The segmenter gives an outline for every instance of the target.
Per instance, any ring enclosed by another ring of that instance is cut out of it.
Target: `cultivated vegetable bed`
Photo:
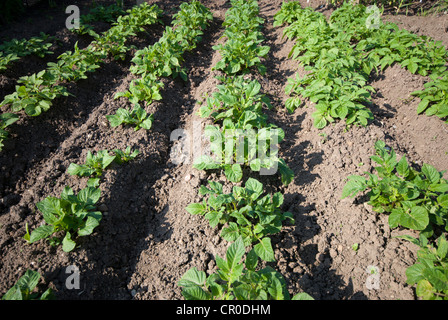
[[[63,27],[66,16],[55,8],[44,11],[55,16],[49,23],[39,19],[32,37],[23,29],[17,38],[0,46],[0,108],[0,211],[0,292],[4,298],[111,299],[331,299],[447,299],[448,289],[448,175],[448,146],[446,78],[448,36],[438,30],[445,16],[391,16],[365,6],[346,3],[337,8],[323,7],[312,1],[268,1],[258,0],[177,1],[150,1],[126,9],[106,1],[90,11],[87,0],[82,8],[81,29],[71,31]],[[14,22],[0,36],[11,38]],[[73,269],[80,277],[74,284]]]

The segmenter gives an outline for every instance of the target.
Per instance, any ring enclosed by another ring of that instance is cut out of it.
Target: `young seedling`
[[[89,183],[92,183],[92,186],[96,186],[96,178],[102,176],[104,170],[112,164],[112,162],[116,162],[118,164],[123,164],[128,162],[136,158],[139,153],[138,150],[131,151],[130,145],[124,151],[117,149],[113,150],[113,155],[110,154],[108,150],[103,150],[99,151],[95,154],[93,154],[89,151],[88,151],[85,164],[79,165],[72,162],[67,170],[70,175],[76,175],[82,177],[87,177],[93,176]]]
[[[119,126],[123,124],[133,125],[135,132],[142,128],[148,131],[152,126],[154,118],[152,114],[148,115],[146,111],[138,104],[135,104],[133,110],[130,112],[122,107],[118,109],[115,115],[106,115],[107,120],[109,120],[111,127],[115,127]]]
[[[8,137],[8,133],[5,129],[19,119],[19,115],[12,113],[4,113],[0,114],[0,150],[1,152],[3,146],[3,141]]]
[[[102,217],[101,211],[96,211],[95,205],[98,201],[101,194],[101,190],[93,187],[87,187],[83,189],[76,196],[71,188],[67,186],[63,191],[60,198],[54,197],[47,197],[36,205],[39,210],[43,215],[45,223],[35,229],[30,233],[28,229],[28,225],[26,225],[26,232],[24,239],[29,243],[33,243],[43,239],[48,239],[51,245],[56,246],[62,244],[63,251],[68,252],[72,251],[76,246],[76,241],[71,237],[90,235],[99,224]],[[58,236],[61,231],[63,236]]]
[[[50,300],[54,298],[53,292],[51,288],[49,288],[44,292],[40,296],[39,292],[33,292],[39,283],[41,276],[37,271],[31,270],[27,270],[23,276],[19,278],[16,284],[7,291],[3,297],[2,295],[2,300]]]
[[[155,76],[147,74],[143,78],[139,79],[132,80],[128,90],[124,92],[118,92],[114,97],[115,100],[121,97],[126,97],[135,106],[139,105],[139,101],[145,101],[148,105],[155,101],[161,100],[163,98],[160,94],[160,88],[163,87],[163,82],[157,80]]]
[[[100,150],[95,155],[88,151],[86,158],[86,163],[81,165],[76,164],[72,162],[66,171],[71,175],[76,175],[81,177],[90,176],[94,175],[95,177],[99,177],[103,174],[103,170],[104,170],[116,159],[116,155],[110,155],[108,150]]]
[[[136,158],[139,153],[139,150],[137,150],[131,151],[131,147],[129,145],[125,150],[125,151],[118,149],[113,150],[116,156],[115,161],[116,162],[119,164],[123,164],[128,162]]]

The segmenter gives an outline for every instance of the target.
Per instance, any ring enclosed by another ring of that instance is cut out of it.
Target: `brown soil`
[[[129,70],[132,51],[125,61],[108,61],[87,79],[69,87],[75,97],[60,98],[48,112],[36,118],[24,118],[11,127],[11,137],[0,157],[0,295],[4,294],[28,268],[42,273],[44,287],[51,286],[59,299],[98,299],[129,300],[183,299],[177,282],[188,269],[195,267],[210,273],[216,270],[215,255],[224,256],[228,243],[219,236],[219,230],[211,228],[206,220],[185,211],[187,204],[199,201],[198,188],[209,180],[226,181],[220,172],[207,174],[194,169],[191,164],[175,164],[172,157],[178,145],[170,137],[174,130],[183,129],[191,133],[196,122],[208,122],[197,117],[198,101],[215,90],[217,73],[210,70],[219,57],[212,47],[220,41],[224,16],[229,4],[226,0],[203,0],[213,12],[214,18],[197,49],[185,55],[185,66],[189,71],[189,81],[164,79],[163,100],[145,107],[156,118],[152,129],[136,131],[129,127],[110,128],[105,117],[120,107],[131,107],[124,99],[113,100],[115,93],[126,89],[133,77]],[[269,191],[281,191],[285,196],[284,209],[293,213],[296,223],[292,226],[285,226],[280,234],[272,237],[277,262],[269,264],[285,277],[290,294],[305,291],[318,300],[367,300],[416,299],[414,289],[406,284],[405,269],[415,262],[417,247],[393,236],[412,232],[388,227],[387,216],[374,213],[362,200],[340,199],[346,176],[371,170],[374,141],[381,139],[415,164],[430,163],[440,170],[448,169],[448,127],[441,119],[416,114],[417,99],[410,99],[410,92],[421,88],[427,79],[395,66],[372,78],[372,84],[376,91],[373,102],[374,122],[365,128],[354,127],[347,131],[342,121],[320,131],[313,127],[313,106],[298,109],[289,115],[283,107],[286,97],[284,89],[288,77],[299,71],[297,62],[287,58],[292,43],[282,37],[283,28],[272,28],[273,16],[280,8],[282,0],[259,0],[261,15],[266,20],[263,32],[271,50],[265,62],[269,72],[263,77],[256,76],[276,108],[268,112],[269,120],[285,130],[285,139],[280,146],[280,152],[295,174],[294,181],[286,187],[280,185],[275,176],[262,178],[269,186]],[[71,177],[66,171],[71,162],[82,163],[88,151],[123,149],[128,146],[139,149],[141,154],[135,161],[106,170],[100,185],[102,192],[100,207],[104,215],[100,225],[91,236],[81,239],[79,248],[69,254],[44,242],[28,245],[23,238],[26,222],[32,230],[43,221],[34,204],[49,196],[58,196],[67,184],[77,191],[85,186],[86,178]],[[0,31],[0,39],[34,36],[41,31],[57,36],[61,41],[55,48],[55,54],[44,59],[26,58],[0,77],[0,98],[13,91],[18,77],[41,70],[60,53],[71,49],[77,40],[85,46],[91,39],[77,37],[65,29],[64,5],[77,4],[83,9],[91,1],[62,1],[61,5],[54,9],[42,8],[47,14],[31,13],[32,21],[26,18]],[[401,15],[384,17],[420,34],[426,34],[448,45],[448,35],[445,28],[446,15],[418,17]],[[163,27],[153,26],[130,41],[140,48],[152,44],[162,35]],[[76,264],[81,274],[81,289],[67,289],[66,267]],[[168,13],[165,23],[181,1],[148,1],[157,4]],[[378,271],[380,287],[367,286],[372,266]],[[318,8],[325,1],[300,1],[304,4]],[[357,252],[351,248],[354,243],[360,244]]]

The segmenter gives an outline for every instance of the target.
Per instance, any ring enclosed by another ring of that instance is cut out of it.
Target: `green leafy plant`
[[[0,150],[1,152],[3,145],[4,147],[3,141],[7,138],[9,134],[5,129],[19,119],[19,115],[12,113],[3,113],[1,114],[0,115]]]
[[[100,67],[100,64],[106,55],[94,50],[94,47],[89,46],[84,49],[78,49],[78,43],[76,42],[74,46],[74,51],[67,51],[60,55],[57,62],[49,62],[48,65],[47,72],[52,74],[54,81],[63,82],[69,82],[73,81],[76,82],[83,79],[88,79],[87,74],[93,72]]]
[[[272,109],[269,99],[264,95],[260,93],[261,87],[260,83],[256,80],[247,81],[243,76],[238,76],[229,78],[220,77],[223,83],[217,86],[218,91],[206,99],[206,103],[200,108],[198,113],[202,118],[210,117],[214,118],[216,122],[222,122],[228,119],[235,123],[235,127],[240,128],[245,128],[249,125],[255,128],[261,128],[267,126],[266,121],[267,117],[262,110],[263,104]]]
[[[266,68],[261,62],[261,58],[265,57],[269,51],[270,47],[261,45],[264,39],[260,30],[260,26],[263,22],[262,18],[258,16],[259,10],[257,1],[253,0],[246,1],[236,0],[231,1],[232,6],[226,13],[226,17],[223,26],[226,27],[223,37],[228,38],[225,43],[213,46],[213,49],[219,51],[221,55],[221,60],[212,68],[216,70],[222,70],[228,74],[247,73],[252,67],[256,67],[261,74],[266,73]]]
[[[421,231],[428,237],[433,234],[434,226],[440,226],[448,231],[448,181],[442,177],[444,172],[440,172],[430,165],[424,163],[420,171],[413,169],[408,163],[404,155],[399,161],[393,149],[387,148],[383,141],[376,141],[375,146],[376,154],[370,158],[380,166],[374,168],[377,174],[366,172],[369,178],[355,175],[349,176],[346,184],[343,189],[342,198],[353,197],[358,193],[369,189],[368,195],[369,199],[368,204],[372,205],[374,211],[382,213],[389,213],[389,227],[394,228],[400,226]]]
[[[79,23],[79,28],[70,29],[74,32],[80,34],[88,34],[92,36],[97,36],[97,34],[94,30],[92,23],[100,21],[102,22],[111,23],[115,22],[118,17],[126,13],[120,5],[116,4],[112,4],[108,6],[97,5],[92,8],[89,13],[81,16]]]
[[[6,70],[8,65],[13,61],[18,60],[25,56],[34,55],[42,58],[46,55],[54,53],[48,49],[53,45],[51,41],[55,38],[41,32],[39,36],[32,37],[28,39],[13,39],[9,41],[5,42],[0,45],[0,71]]]
[[[234,186],[230,194],[224,194],[222,185],[217,182],[209,181],[209,188],[202,186],[199,191],[199,195],[209,195],[208,200],[204,199],[201,203],[194,203],[189,205],[186,209],[189,213],[203,215],[209,222],[211,227],[215,227],[219,224],[228,225],[222,229],[221,236],[228,241],[232,242],[241,237],[246,245],[251,245],[255,242],[254,249],[258,256],[266,261],[274,261],[274,254],[269,235],[280,232],[283,221],[288,220],[293,222],[292,214],[288,212],[283,213],[280,209],[283,202],[283,196],[279,191],[272,196],[268,195],[262,196],[263,192],[263,184],[253,178],[249,178],[246,182],[244,187]]]
[[[193,0],[189,2],[184,2],[180,4],[179,9],[173,16],[172,25],[177,27],[182,26],[197,30],[201,29],[205,29],[213,18],[212,12],[200,2],[196,0]],[[197,38],[197,35],[194,31],[192,35],[191,33],[187,38],[188,42]]]
[[[132,60],[131,72],[141,78],[131,81],[129,89],[125,92],[116,94],[116,98],[121,97],[127,97],[131,103],[136,104],[142,101],[146,101],[149,105],[155,100],[159,100],[162,98],[159,92],[159,88],[163,86],[162,82],[158,80],[161,77],[179,77],[186,81],[187,79],[187,71],[182,65],[184,53],[195,48],[197,44],[201,39],[202,31],[213,17],[209,9],[204,6],[199,2],[194,0],[189,2],[184,2],[179,6],[179,10],[173,17],[171,26],[167,26],[161,38],[153,45],[149,46],[137,51]]]
[[[261,63],[261,58],[266,56],[269,51],[270,47],[266,46],[258,46],[264,40],[258,40],[255,35],[247,36],[243,36],[236,34],[225,43],[213,46],[213,50],[217,50],[221,53],[222,59],[215,65],[214,69],[226,71],[227,74],[236,73],[244,71],[256,66],[262,75],[266,72],[266,68]]]
[[[133,160],[138,156],[139,152],[139,150],[136,150],[132,151],[130,146],[128,146],[124,151],[117,149],[113,150],[116,156],[115,161],[116,162],[119,164],[123,164],[129,162]]]
[[[183,59],[182,55],[185,50],[182,45],[181,39],[180,38],[173,27],[167,27],[164,34],[160,40],[152,46],[143,49],[137,52],[132,60],[134,64],[131,68],[131,72],[135,74],[152,74],[156,78],[173,76],[173,78],[179,76],[186,81],[187,75],[185,69],[180,66]]]
[[[238,128],[232,123],[230,119],[226,119],[223,123],[223,128],[211,125],[207,125],[204,130],[204,134],[210,138],[210,150],[212,155],[204,155],[197,157],[194,161],[193,166],[199,170],[214,170],[218,169],[223,170],[228,180],[233,182],[237,182],[241,181],[243,174],[243,166],[249,167],[251,171],[259,172],[263,175],[269,175],[280,174],[281,181],[285,185],[291,183],[294,177],[294,173],[287,165],[283,159],[277,157],[278,151],[277,144],[283,140],[284,136],[283,130],[272,125],[256,130],[249,125],[243,129]]]
[[[71,175],[76,175],[82,177],[87,177],[93,176],[91,183],[95,182],[95,178],[102,176],[104,170],[108,167],[114,162],[118,164],[126,163],[136,158],[139,153],[138,150],[131,151],[130,145],[124,151],[117,149],[113,150],[113,155],[110,154],[108,150],[101,150],[94,154],[92,152],[88,151],[85,164],[77,165],[79,164],[71,163],[66,171]]]
[[[144,77],[137,79],[132,80],[127,91],[123,92],[119,92],[113,97],[116,99],[123,97],[128,98],[131,103],[135,105],[138,105],[140,101],[144,101],[148,104],[150,104],[154,101],[157,101],[162,99],[160,92],[160,88],[163,87],[163,82],[157,80],[156,76],[152,74],[146,74]]]
[[[417,260],[415,264],[407,268],[406,273],[408,285],[416,285],[416,292],[417,296],[425,300],[448,300],[448,243],[444,235],[441,235],[432,245],[423,234],[420,234],[419,239],[406,235],[398,237],[408,240],[420,247],[417,253]]]
[[[20,60],[20,57],[17,55],[13,53],[6,54],[0,51],[0,71],[2,71],[6,70],[8,65],[10,65],[13,61]]]
[[[148,115],[146,111],[138,104],[135,104],[131,112],[123,108],[118,109],[115,115],[108,115],[105,117],[109,120],[111,127],[116,127],[123,124],[133,125],[135,132],[142,128],[148,131],[152,126],[154,119],[152,114]]]
[[[82,177],[94,175],[96,178],[102,175],[104,170],[116,159],[116,155],[110,155],[108,150],[99,150],[96,154],[92,154],[92,152],[88,151],[85,164],[77,165],[79,164],[71,163],[66,171],[71,175],[76,175]]]
[[[99,224],[102,217],[101,211],[96,211],[95,205],[98,201],[101,194],[101,190],[90,186],[83,189],[76,196],[71,188],[67,186],[63,191],[60,198],[54,197],[47,197],[36,205],[41,212],[46,223],[36,228],[30,233],[28,229],[28,225],[26,225],[26,232],[24,239],[29,243],[33,243],[43,239],[49,239],[51,245],[56,246],[62,244],[63,251],[68,252],[72,251],[77,246],[74,237],[89,236]]]
[[[303,103],[301,98],[306,98],[315,103],[317,111],[313,114],[315,126],[320,129],[337,119],[345,119],[348,125],[352,124],[366,126],[373,116],[369,108],[373,88],[368,83],[370,74],[374,71],[379,72],[396,63],[407,69],[411,73],[423,75],[434,75],[433,80],[445,72],[448,53],[440,41],[435,41],[428,37],[414,34],[391,23],[383,23],[379,17],[382,10],[378,9],[378,19],[373,27],[370,23],[372,12],[362,4],[354,5],[346,1],[333,12],[328,21],[323,14],[309,8],[301,8],[298,2],[284,3],[274,18],[274,26],[287,24],[283,35],[296,41],[289,56],[299,60],[308,72],[302,79],[297,74],[295,79],[290,78],[285,90],[289,97],[286,102],[287,111],[292,112]],[[436,114],[443,118],[447,113],[444,103],[444,84],[438,80],[427,85],[428,93],[420,91],[413,94],[423,99],[417,112],[422,113],[430,104],[434,104],[426,114]]]
[[[11,94],[5,96],[4,100],[0,104],[0,108],[6,105],[10,105],[12,112],[18,112],[23,109],[27,115],[33,116],[37,116],[44,112],[49,110],[53,103],[53,100],[58,97],[71,95],[67,91],[65,87],[53,84],[50,79],[52,79],[51,75],[44,70],[39,73],[21,77],[17,82],[22,85],[16,85],[16,91]]]
[[[52,290],[53,289],[49,288],[41,294],[38,292],[33,292],[38,285],[41,278],[41,275],[36,271],[28,269],[23,276],[20,277],[16,284],[12,287],[2,296],[2,300],[49,300],[54,299],[54,295]]]
[[[430,76],[431,80],[424,85],[424,89],[412,92],[411,94],[420,98],[421,100],[418,106],[417,111],[418,114],[424,113],[429,116],[435,115],[440,118],[448,118],[448,77],[445,73],[441,76],[435,74]],[[448,124],[448,119],[446,121]]]
[[[56,39],[47,34],[40,32],[39,36],[32,37],[28,39],[13,39],[9,41],[5,42],[0,45],[0,50],[6,54],[13,53],[20,57],[31,55],[35,55],[42,58],[46,55],[54,53],[48,49],[53,45],[50,41],[52,41]]]
[[[182,289],[182,294],[186,300],[289,300],[290,296],[287,290],[285,281],[282,275],[269,266],[265,268],[257,270],[258,257],[253,249],[246,256],[245,260],[241,261],[246,253],[243,238],[238,238],[227,250],[225,259],[216,255],[216,263],[218,267],[218,271],[208,276],[204,271],[199,271],[194,267],[188,270],[177,283]],[[305,293],[299,293],[292,297],[292,300],[313,300],[312,297]]]

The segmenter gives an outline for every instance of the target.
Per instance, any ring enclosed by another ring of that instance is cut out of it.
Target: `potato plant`
[[[214,69],[223,71],[228,74],[249,73],[251,68],[255,67],[263,75],[266,71],[266,67],[262,64],[261,59],[266,56],[271,47],[260,45],[264,40],[260,30],[261,26],[264,21],[259,15],[259,10],[257,1],[251,0],[247,1],[243,0],[231,0],[232,7],[226,12],[226,16],[223,25],[226,28],[223,36],[228,39],[225,43],[213,46],[213,49],[219,51],[222,58],[214,67]]]
[[[430,104],[427,115],[435,114],[442,118],[446,117],[447,113],[444,103],[446,99],[444,82],[439,80],[446,70],[447,52],[440,41],[435,41],[428,37],[414,34],[391,23],[383,23],[380,19],[373,27],[371,21],[371,12],[363,5],[353,5],[347,2],[333,12],[328,20],[320,13],[310,8],[301,8],[299,2],[283,3],[283,6],[275,15],[274,26],[287,25],[283,35],[296,42],[290,53],[291,58],[298,59],[309,73],[303,77],[290,78],[285,90],[290,96],[286,104],[287,110],[291,112],[302,105],[301,97],[306,98],[315,103],[314,124],[319,130],[338,119],[346,121],[347,125],[358,125],[365,126],[374,118],[369,108],[373,88],[367,84],[372,72],[380,72],[396,62],[413,74],[431,75],[433,82],[424,87],[429,91],[418,91],[413,94],[422,98],[418,113],[424,112]]]
[[[56,98],[72,95],[66,89],[65,84],[87,78],[89,74],[98,69],[108,55],[123,59],[126,52],[131,49],[124,44],[129,37],[145,30],[144,26],[157,23],[162,12],[157,5],[149,5],[144,1],[142,4],[126,11],[127,15],[119,16],[113,27],[101,34],[87,48],[79,49],[76,43],[73,51],[68,51],[60,55],[56,62],[49,62],[46,69],[28,76],[21,77],[18,82],[13,93],[6,95],[0,103],[0,107],[10,107],[13,112],[24,110],[28,116],[37,116],[49,110]],[[2,141],[6,137],[3,133]]]
[[[102,176],[104,170],[108,167],[114,162],[121,164],[128,162],[136,158],[140,151],[137,150],[131,151],[130,147],[127,147],[124,151],[117,149],[114,150],[112,156],[108,150],[101,150],[94,154],[92,152],[88,151],[86,158],[85,164],[79,164],[71,163],[66,171],[71,175],[75,175],[81,177],[90,177],[92,176],[96,178]]]
[[[424,163],[420,171],[411,167],[404,155],[399,161],[396,154],[392,148],[387,147],[383,141],[376,141],[375,146],[375,155],[370,158],[380,166],[374,168],[377,174],[366,172],[367,178],[356,175],[349,176],[346,184],[343,189],[342,198],[351,197],[368,190],[369,203],[376,212],[389,214],[389,228],[395,228],[400,227],[419,231],[419,239],[408,235],[396,236],[413,243],[419,247],[416,263],[406,269],[407,284],[415,286],[417,296],[425,300],[448,300],[448,262],[447,258],[448,246],[444,233],[448,230],[448,181],[443,178],[443,174],[430,165]]]
[[[117,4],[112,4],[108,6],[96,5],[90,10],[88,14],[81,15],[79,23],[79,28],[75,28],[69,29],[78,34],[88,34],[96,38],[98,35],[94,30],[92,23],[100,21],[102,22],[111,23],[115,22],[118,17],[126,14],[122,7]]]
[[[413,243],[420,248],[417,253],[417,262],[406,269],[407,284],[416,286],[416,295],[424,300],[448,300],[448,243],[444,235],[439,236],[436,240],[431,242],[421,233],[418,239],[410,236],[400,236],[400,237]]]
[[[75,249],[76,245],[76,237],[78,237],[90,235],[99,224],[102,218],[102,213],[96,210],[96,204],[100,198],[101,189],[89,186],[83,189],[76,195],[72,189],[67,186],[61,194],[60,198],[50,196],[36,204],[37,207],[42,214],[45,222],[46,223],[36,228],[30,233],[28,229],[28,225],[26,225],[26,232],[24,239],[31,244],[43,239],[47,239],[52,246],[58,246],[62,244],[63,251],[69,252]]]
[[[3,113],[1,114],[0,115],[0,150],[1,152],[3,145],[4,147],[3,141],[8,137],[9,133],[5,129],[19,119],[19,116],[13,113]]]
[[[229,120],[224,122],[223,127],[208,125],[204,128],[204,134],[209,137],[211,155],[203,155],[195,159],[193,165],[197,170],[223,170],[226,177],[229,181],[238,182],[242,180],[244,167],[248,167],[251,171],[258,172],[262,175],[269,175],[280,174],[281,182],[285,185],[291,183],[294,177],[294,173],[288,166],[284,160],[278,157],[278,151],[277,144],[283,140],[284,136],[283,130],[273,125],[259,129],[253,128],[249,125],[239,128]]]
[[[216,182],[209,181],[209,187],[201,186],[199,193],[201,195],[209,195],[208,199],[204,199],[201,203],[194,203],[189,205],[186,209],[189,213],[194,214],[203,215],[209,222],[211,227],[215,227],[219,225],[227,225],[222,229],[221,236],[227,241],[232,242],[241,237],[246,246],[254,245],[254,249],[257,255],[262,259],[266,261],[274,261],[274,253],[269,235],[278,233],[281,229],[283,221],[287,220],[294,222],[291,212],[282,212],[280,208],[283,202],[283,196],[279,191],[272,196],[268,195],[262,196],[263,192],[263,185],[255,179],[249,178],[246,182],[244,187],[234,186],[230,194],[224,194],[222,185]]]
[[[213,18],[211,11],[207,8],[197,1],[183,2],[179,7],[179,11],[173,16],[171,26],[167,26],[161,38],[153,45],[137,51],[132,60],[131,72],[140,78],[133,81],[127,91],[116,94],[115,98],[126,97],[131,103],[135,104],[143,102],[150,104],[155,100],[162,100],[159,90],[163,85],[159,79],[162,77],[179,77],[186,81],[187,79],[187,71],[181,65],[183,61],[183,56],[186,51],[190,51],[195,48],[200,40],[204,30]]]
[[[267,117],[263,112],[262,108],[265,106],[271,109],[272,106],[267,96],[261,93],[261,84],[256,80],[248,80],[240,75],[228,78],[220,77],[222,83],[217,86],[218,91],[214,92],[212,96],[207,98],[203,106],[200,107],[198,114],[203,118],[213,118],[216,123],[222,123],[230,121],[234,123],[235,127],[240,128],[244,128],[250,125],[251,127],[260,129],[267,126]]]
[[[375,146],[375,155],[370,158],[380,166],[374,168],[377,174],[366,172],[367,178],[355,175],[349,176],[342,193],[342,198],[351,197],[368,189],[369,203],[375,212],[389,214],[389,227],[394,228],[400,226],[415,230],[424,231],[425,235],[429,237],[433,234],[435,225],[448,231],[448,181],[443,178],[443,172],[439,172],[431,165],[423,164],[421,171],[413,169],[408,163],[404,155],[399,161],[394,150],[386,147],[384,141],[376,141]]]
[[[19,60],[23,57],[31,55],[34,55],[42,58],[46,55],[53,54],[53,52],[49,50],[53,44],[54,38],[42,32],[41,32],[39,36],[35,36],[28,39],[13,39],[0,44],[0,72],[6,70],[9,65],[14,61]]]
[[[19,279],[14,286],[9,289],[2,297],[2,300],[50,300],[54,299],[54,295],[53,291],[50,287],[42,293],[35,290],[38,285],[41,278],[42,277],[40,273],[36,271],[28,269]]]
[[[262,269],[257,268],[258,258],[257,253],[252,249],[246,254],[246,250],[243,239],[239,237],[229,246],[224,259],[216,255],[217,272],[207,276],[204,271],[199,271],[194,267],[188,270],[178,282],[178,286],[182,287],[182,294],[186,300],[297,300],[313,300],[312,297],[305,293],[298,293],[291,298],[286,287],[286,283],[282,275],[269,266]],[[244,261],[241,260],[246,256]]]
[[[148,115],[146,111],[137,103],[134,106],[131,112],[123,108],[119,108],[116,113],[117,114],[111,115],[107,115],[106,117],[109,122],[111,127],[115,127],[119,126],[123,124],[130,125],[134,126],[134,130],[137,131],[141,129],[149,130],[152,126],[154,118],[152,114]]]

